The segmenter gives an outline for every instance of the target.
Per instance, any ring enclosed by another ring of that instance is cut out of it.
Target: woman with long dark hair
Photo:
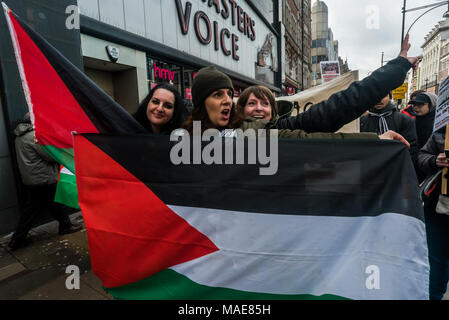
[[[141,103],[137,111],[133,116],[141,125],[151,133],[160,134],[170,134],[175,129],[181,127],[185,119],[186,111],[182,97],[175,87],[166,83],[162,83],[155,86]]]

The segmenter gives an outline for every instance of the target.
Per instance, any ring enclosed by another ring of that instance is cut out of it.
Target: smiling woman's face
[[[147,109],[147,117],[151,124],[154,130],[156,128],[160,128],[164,125],[170,121],[173,116],[174,112],[175,97],[173,93],[165,89],[160,88],[156,90],[153,95],[148,104]]]
[[[251,93],[245,106],[244,107],[244,114],[245,118],[251,117],[258,119],[271,120],[272,114],[272,108],[269,101],[266,97],[262,99],[257,98],[253,93]]]
[[[232,106],[232,98],[233,94],[230,89],[220,89],[215,91],[210,95],[206,98],[204,104],[210,121],[215,128],[218,128],[227,126],[229,122]]]

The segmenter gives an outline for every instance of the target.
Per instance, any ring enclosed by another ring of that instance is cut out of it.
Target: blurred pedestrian
[[[414,119],[416,116],[416,115],[413,110],[413,106],[411,103],[410,105],[410,101],[415,99],[416,96],[420,93],[422,93],[426,91],[424,90],[415,90],[410,96],[410,100],[407,107],[405,109],[401,110],[401,113],[405,114],[409,116]]]
[[[418,140],[418,148],[421,149],[426,143],[429,138],[433,132],[433,128],[435,115],[436,106],[438,97],[434,93],[428,92],[418,93],[414,99],[409,102],[413,107],[413,111],[416,116],[415,120],[417,136]]]
[[[27,113],[24,118],[17,126],[13,132],[16,136],[15,143],[16,156],[22,182],[23,182],[27,200],[21,204],[21,213],[18,225],[8,245],[11,250],[15,250],[26,245],[28,232],[45,212],[49,211],[53,218],[59,222],[59,235],[67,234],[75,232],[81,229],[81,226],[72,224],[68,215],[71,209],[60,204],[54,202],[54,198],[59,169],[59,164],[52,159],[42,148],[35,139],[34,130],[31,123],[29,113]]]

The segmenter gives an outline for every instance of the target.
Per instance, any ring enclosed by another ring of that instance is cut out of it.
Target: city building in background
[[[448,62],[447,51],[447,47],[449,35],[449,20],[447,19],[441,21],[427,34],[421,47],[423,50],[423,59],[420,67],[418,83],[417,87],[427,91],[437,93],[439,83],[445,78],[443,74],[447,74]]]
[[[169,82],[176,86],[184,98],[190,100],[192,82],[195,74],[202,67],[213,65],[229,75],[233,81],[236,97],[246,87],[256,84],[264,85],[280,95],[282,88],[282,83],[280,15],[278,0],[237,1],[189,1],[185,0],[173,1],[162,0],[140,1],[115,0],[113,6],[108,2],[97,0],[78,0],[81,17],[81,42],[84,66],[87,74],[99,85],[130,112],[134,112],[138,104],[153,86],[161,82]],[[118,60],[112,61],[105,47],[109,47],[119,54]]]
[[[322,83],[322,77],[320,67],[320,62],[325,61],[339,61],[338,52],[338,41],[334,41],[333,37],[333,33],[331,29],[328,25],[328,7],[323,1],[317,0],[313,5],[311,10],[312,18],[311,26],[312,28],[312,45],[311,49],[312,57],[312,87]]]
[[[311,13],[310,0],[282,0],[282,19],[284,34],[284,64],[283,93],[289,95],[294,94],[310,87],[311,81]]]
[[[347,58],[344,62],[343,60],[339,55],[338,59],[340,67],[341,74],[343,74],[350,71],[349,66],[347,60]]]

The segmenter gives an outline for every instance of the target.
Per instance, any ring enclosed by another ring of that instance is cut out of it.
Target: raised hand
[[[408,57],[408,50],[410,49],[411,45],[409,42],[409,34],[407,33],[404,39],[401,47],[401,51],[399,55],[405,58],[413,65],[413,69],[415,69],[417,65],[417,64],[422,58],[422,56],[410,57]]]

